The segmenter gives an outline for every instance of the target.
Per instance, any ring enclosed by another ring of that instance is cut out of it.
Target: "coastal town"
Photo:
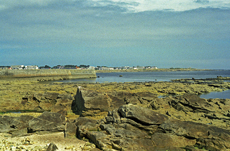
[[[31,65],[13,65],[11,66],[0,66],[0,69],[4,69],[17,70],[29,70],[46,69],[87,69],[104,70],[118,70],[135,69],[133,70],[142,69],[159,69],[155,66],[131,66],[133,67],[128,66],[116,67],[98,66],[96,67],[88,65],[57,65],[52,67],[48,65],[43,66]]]

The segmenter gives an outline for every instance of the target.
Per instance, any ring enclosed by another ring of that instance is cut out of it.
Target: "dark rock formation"
[[[125,103],[123,99],[120,99],[114,96],[109,95],[105,93],[96,93],[91,91],[81,90],[78,87],[77,93],[75,97],[75,99],[72,104],[72,109],[74,113],[79,114],[83,116],[93,116],[91,115],[100,112],[107,112],[112,109],[117,108]]]
[[[157,150],[182,150],[186,148],[194,148],[196,147],[201,148],[205,148],[209,150],[224,150],[230,148],[230,131],[220,128],[214,126],[210,126],[205,124],[197,123],[189,121],[181,121],[174,119],[170,119],[165,115],[155,112],[146,108],[141,107],[129,104],[130,105],[122,105],[119,109],[108,112],[108,116],[104,120],[100,121],[91,120],[86,118],[80,118],[75,121],[78,128],[77,134],[78,138],[88,138],[92,142],[99,148],[105,150],[111,148],[118,150],[150,150],[148,151]]]
[[[24,116],[16,117],[4,116],[0,116],[0,133],[9,133],[14,135],[12,136],[19,136],[27,134],[27,130],[28,126],[29,126],[28,121],[33,119],[33,117],[32,116],[28,116],[22,115]]]
[[[119,108],[118,111],[121,115],[122,117],[134,120],[135,121],[137,121],[143,125],[149,125],[158,124],[162,124],[162,122],[168,119],[167,116],[160,114],[151,110],[147,110],[146,108],[141,107],[129,104],[130,105],[126,105]]]
[[[77,127],[77,137],[81,139],[84,137],[85,137],[87,131],[91,131],[95,130],[94,131],[98,130],[98,129],[97,121],[95,120],[89,119],[84,117],[80,117],[78,118],[74,121]]]
[[[36,118],[33,118],[33,119],[29,121],[29,130],[30,132],[45,131],[49,131],[54,132],[63,131],[64,133],[65,127],[65,118],[62,114],[58,113],[56,113],[44,112],[43,114]]]
[[[67,111],[71,111],[72,101],[73,103],[74,98],[70,95],[63,94],[59,94],[55,100],[56,100],[56,101],[55,105],[51,108],[51,112],[59,113],[65,116],[66,114],[67,116]]]
[[[213,111],[212,105],[204,99],[202,99],[198,96],[193,94],[189,94],[187,95],[175,97],[171,102],[172,106],[173,107],[178,110],[181,110],[185,112],[202,112],[207,113],[216,111],[214,109]]]
[[[36,94],[28,95],[23,97],[20,106],[20,110],[29,110],[42,112],[43,111],[48,111],[62,113],[60,114],[66,115],[67,111],[67,110],[71,110],[72,101],[75,99],[70,95],[66,94],[65,95],[57,93],[43,93],[45,94],[38,93],[34,93]]]
[[[27,133],[42,132],[46,131],[47,133],[52,132],[60,132],[60,131],[64,132],[65,128],[65,118],[62,114],[58,113],[56,113],[44,112],[43,114],[36,118],[35,118],[32,116],[27,116],[23,115],[19,117],[1,116],[0,117],[0,133],[9,133],[13,135],[11,136],[23,136],[29,134]]]
[[[94,116],[98,113],[103,112],[107,112],[112,110],[117,109],[121,106],[129,103],[138,105],[141,104],[145,105],[152,101],[153,99],[158,98],[154,94],[147,92],[141,92],[136,94],[134,93],[122,92],[102,93],[95,93],[95,91],[81,90],[78,88],[75,98],[75,99],[72,104],[72,110],[73,112],[82,116]]]

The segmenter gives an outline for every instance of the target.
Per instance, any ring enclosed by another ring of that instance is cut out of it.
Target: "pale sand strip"
[[[58,148],[58,150],[57,151],[69,150],[73,150],[82,151],[82,147],[84,146],[86,142],[78,139],[72,138],[64,138],[64,133],[62,132],[56,132],[58,133],[46,134],[41,135],[35,134],[29,136],[17,137],[10,137],[10,134],[2,133],[0,133],[0,144],[2,148],[3,144],[2,140],[5,140],[5,142],[12,142],[15,144],[13,145],[7,145],[10,146],[23,146],[23,148],[28,149],[33,149],[37,146],[41,146],[43,148],[51,143],[54,143]],[[21,145],[23,141],[23,140],[28,139],[32,142],[32,145]],[[16,145],[17,144],[19,145]]]

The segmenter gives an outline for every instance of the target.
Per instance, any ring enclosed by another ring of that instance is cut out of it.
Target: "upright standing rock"
[[[105,94],[92,92],[93,91],[80,90],[80,88],[78,88],[77,91],[75,98],[75,99],[72,103],[72,108],[71,106],[72,111],[76,114],[86,116],[84,115],[94,116],[95,112],[105,112],[109,111],[110,107],[110,101],[111,99],[106,95]]]

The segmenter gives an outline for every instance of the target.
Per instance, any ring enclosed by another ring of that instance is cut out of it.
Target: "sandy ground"
[[[31,150],[39,146],[40,146],[43,148],[51,143],[54,143],[58,148],[58,150],[56,151],[71,150],[82,151],[82,147],[84,146],[86,142],[81,140],[72,138],[73,139],[68,138],[64,138],[64,133],[62,132],[57,132],[59,133],[45,134],[41,135],[35,134],[29,136],[17,137],[11,137],[10,134],[2,133],[0,133],[0,138],[1,142],[0,143],[2,147],[3,145],[3,141],[4,141],[10,144],[9,142],[13,142],[15,145],[10,145],[13,146],[23,146],[23,148],[30,150]],[[31,141],[32,142],[31,145],[22,145],[23,140],[24,140],[27,139]],[[17,143],[19,145],[16,145]],[[8,146],[10,146],[9,144]]]

